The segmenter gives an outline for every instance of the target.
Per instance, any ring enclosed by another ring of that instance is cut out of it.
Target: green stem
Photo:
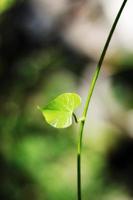
[[[79,137],[77,153],[77,192],[78,200],[82,200],[81,189],[81,158],[82,142],[84,127],[88,110],[91,98],[97,81],[100,71],[104,59],[108,48],[112,37],[116,27],[121,15],[124,8],[128,0],[124,0],[116,17],[109,34],[104,47],[99,60],[94,74],[92,79],[90,87],[87,98],[86,102],[82,116],[85,120],[81,121],[80,124]]]

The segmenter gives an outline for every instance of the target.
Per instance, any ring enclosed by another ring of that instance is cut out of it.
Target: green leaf
[[[80,96],[75,93],[65,93],[58,96],[43,108],[40,108],[41,111],[44,117],[47,122],[47,123],[56,128],[64,128],[69,127],[72,123],[72,119],[73,111],[81,104],[81,100]]]

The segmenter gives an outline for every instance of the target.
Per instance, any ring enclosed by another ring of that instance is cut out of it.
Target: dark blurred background
[[[0,0],[0,199],[3,200],[74,200],[76,199],[76,146],[78,134],[76,124],[64,130],[57,130],[47,125],[37,108],[38,105],[43,106],[51,99],[64,92],[76,92],[80,94],[82,98],[82,107],[83,107],[93,72],[94,72],[97,61],[113,20],[123,0],[114,1],[98,0],[25,0]],[[83,200],[133,200],[133,79],[133,31],[132,20],[130,20],[133,16],[132,12],[133,2],[129,1],[117,28],[104,63],[92,100],[86,124],[84,139],[82,164],[83,190]],[[82,108],[78,110],[77,115],[80,115]]]

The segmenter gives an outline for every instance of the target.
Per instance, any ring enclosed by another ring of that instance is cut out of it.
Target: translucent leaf
[[[73,111],[81,104],[81,100],[80,96],[75,93],[65,93],[58,96],[43,108],[40,109],[44,117],[47,122],[48,123],[52,126],[56,128],[64,128],[69,127],[72,123],[72,119]]]

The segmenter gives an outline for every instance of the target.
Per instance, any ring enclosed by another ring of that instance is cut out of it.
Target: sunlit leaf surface
[[[64,128],[69,127],[72,123],[72,119],[73,111],[81,104],[81,100],[80,96],[75,93],[65,93],[60,95],[53,100],[47,105],[43,108],[41,110],[44,117],[47,122],[48,123],[52,126],[56,128]]]

